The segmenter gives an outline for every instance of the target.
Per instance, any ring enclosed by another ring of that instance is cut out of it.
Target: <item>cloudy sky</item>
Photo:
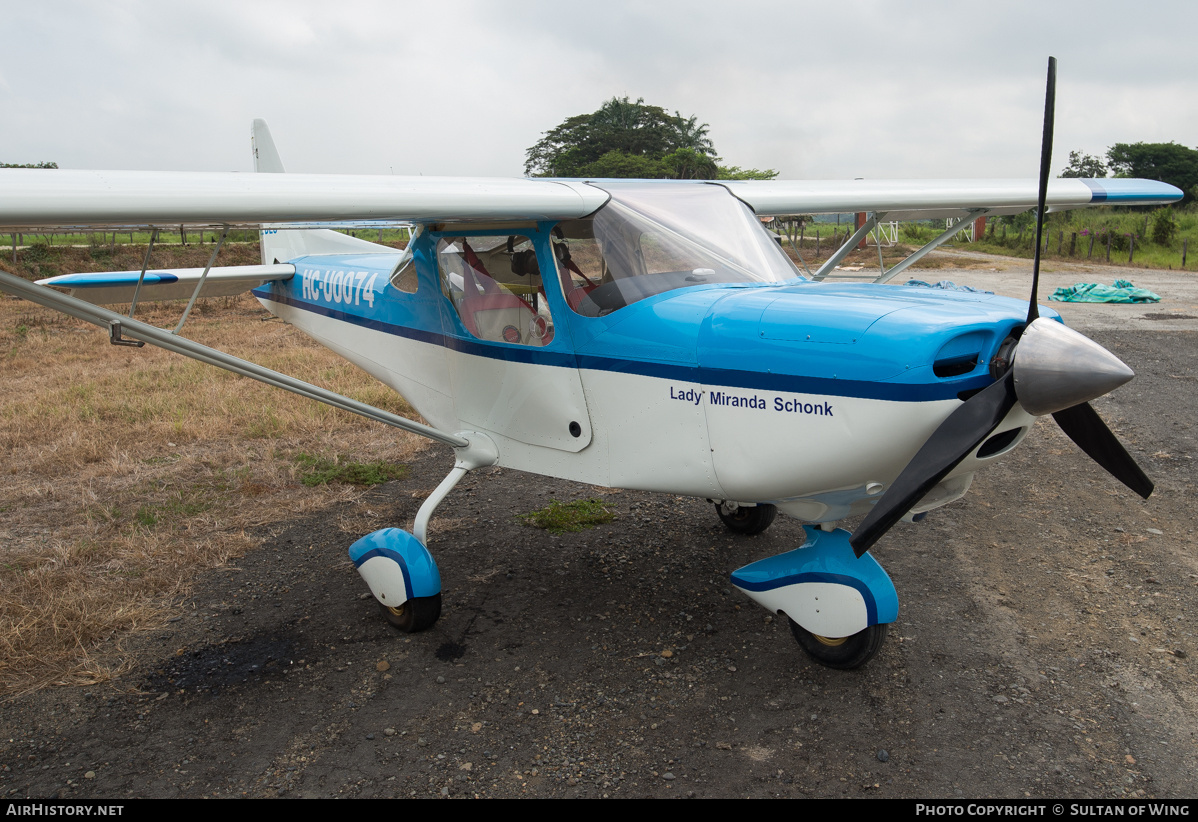
[[[803,3],[496,0],[423,2],[325,2],[248,0],[79,2],[0,0],[6,42],[0,54],[0,162],[55,161],[68,168],[250,170],[249,122],[265,117],[290,171],[435,175],[521,175],[526,148],[568,116],[594,111],[611,95],[627,95],[704,121],[726,164],[779,169],[785,178],[1035,177],[1047,54],[1060,59],[1054,173],[1064,166],[1070,148],[1101,155],[1114,142],[1171,141],[1198,146],[1198,7],[1191,2],[922,2]]]

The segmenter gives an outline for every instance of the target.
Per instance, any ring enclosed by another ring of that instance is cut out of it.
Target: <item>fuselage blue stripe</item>
[[[536,347],[489,344],[444,334],[376,320],[282,294],[264,286],[251,291],[257,297],[380,332],[440,346],[464,353],[503,361],[629,374],[723,388],[772,391],[802,394],[909,402],[926,402],[956,399],[959,392],[984,388],[993,381],[985,374],[949,382],[923,383],[876,382],[791,375],[752,371],[706,368],[701,366],[549,351]]]

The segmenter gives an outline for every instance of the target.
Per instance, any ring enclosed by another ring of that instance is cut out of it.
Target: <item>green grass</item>
[[[406,476],[406,466],[387,463],[382,461],[363,463],[350,461],[347,457],[328,458],[299,453],[294,458],[301,471],[301,482],[309,487],[333,483],[349,484],[366,487],[377,485]]]
[[[1117,211],[1111,208],[1082,209],[1050,214],[1045,226],[1048,251],[1042,258],[1106,263],[1109,238],[1111,264],[1124,265],[1130,264],[1136,267],[1166,269],[1181,269],[1183,246],[1186,252],[1185,270],[1198,270],[1198,210],[1167,208],[1150,211]],[[1011,256],[1030,258],[1034,255],[1034,222],[1029,214],[989,221],[985,240],[970,244],[959,244],[958,247]],[[1173,229],[1164,243],[1157,224],[1160,219],[1171,220]]]
[[[175,524],[180,520],[196,516],[212,507],[211,495],[219,493],[219,489],[195,488],[187,492],[177,491],[161,504],[140,506],[133,517],[136,524],[148,530],[163,525]],[[120,511],[114,508],[111,512],[113,518],[119,517]]]
[[[615,515],[606,509],[602,501],[596,498],[565,503],[554,500],[545,508],[518,516],[527,524],[547,530],[554,534],[580,531],[615,519]]]

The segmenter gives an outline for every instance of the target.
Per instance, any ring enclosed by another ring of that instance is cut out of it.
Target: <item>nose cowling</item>
[[[1037,416],[1055,413],[1101,396],[1131,380],[1135,373],[1115,355],[1082,334],[1058,322],[1038,317],[1024,329],[1014,353],[1013,372],[1015,392],[1021,406],[1030,414]]]

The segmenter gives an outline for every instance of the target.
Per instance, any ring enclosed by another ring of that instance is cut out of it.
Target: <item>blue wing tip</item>
[[[1106,178],[1102,179],[1085,179],[1079,180],[1090,188],[1092,193],[1092,203],[1127,204],[1164,204],[1179,201],[1185,194],[1175,186],[1158,181],[1124,178]]]

